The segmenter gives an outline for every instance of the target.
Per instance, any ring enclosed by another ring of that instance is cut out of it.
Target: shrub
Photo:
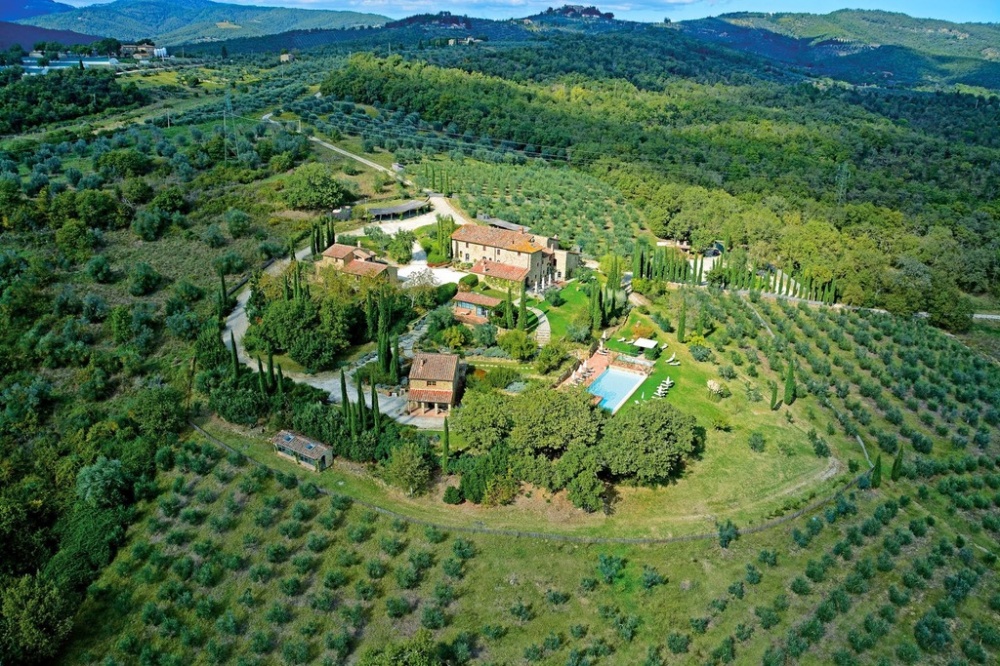
[[[130,273],[130,278],[129,293],[134,296],[143,296],[152,293],[158,289],[162,280],[162,276],[154,270],[152,266],[145,262],[138,262]]]
[[[753,431],[750,435],[748,443],[751,450],[759,453],[764,451],[765,447],[765,439],[762,433],[758,431]]]
[[[690,635],[682,634],[675,632],[673,632],[668,635],[666,640],[668,649],[675,655],[688,653],[690,642]]]
[[[460,504],[464,502],[464,498],[459,487],[450,486],[446,488],[443,498],[443,500],[446,504],[455,505]]]

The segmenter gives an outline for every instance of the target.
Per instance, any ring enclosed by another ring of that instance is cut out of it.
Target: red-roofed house
[[[456,405],[460,384],[459,367],[459,356],[451,354],[433,354],[417,353],[414,358],[409,375],[407,402],[407,411],[411,414],[447,416],[451,409]]]
[[[488,279],[525,284],[530,289],[546,281],[567,279],[580,262],[579,252],[559,249],[558,238],[550,238],[533,234],[524,229],[516,230],[473,224],[459,226],[452,235],[452,255],[458,263],[473,264],[472,271]]]
[[[339,243],[335,243],[324,251],[321,258],[317,264],[317,268],[333,267],[344,273],[359,278],[382,278],[393,282],[397,282],[397,273],[395,267],[377,260],[373,253],[361,247],[356,247]]]
[[[463,323],[475,325],[488,322],[489,313],[503,302],[500,299],[476,292],[459,292],[452,299],[453,308],[456,319]]]

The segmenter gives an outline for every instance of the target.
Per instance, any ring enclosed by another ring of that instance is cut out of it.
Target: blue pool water
[[[626,371],[613,367],[609,367],[588,387],[588,391],[592,394],[603,398],[598,405],[602,408],[607,409],[614,413],[618,410],[645,380],[645,376],[640,374]]]

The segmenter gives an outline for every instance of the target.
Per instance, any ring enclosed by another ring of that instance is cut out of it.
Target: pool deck
[[[632,388],[618,403],[610,408],[612,414],[616,413],[644,383],[649,374],[636,369],[612,363],[618,354],[604,348],[604,354],[599,350],[583,362],[580,368],[564,381],[560,388],[568,386],[582,386],[587,389],[609,368],[613,367],[622,372],[636,375],[636,382]],[[600,401],[604,400],[603,396],[595,395]]]

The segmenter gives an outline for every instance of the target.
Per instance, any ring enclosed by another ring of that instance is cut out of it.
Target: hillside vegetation
[[[682,22],[679,28],[691,36],[792,65],[813,76],[827,76],[859,84],[884,86],[935,87],[957,83],[996,89],[1000,84],[1000,29],[996,24],[958,24],[940,20],[916,19],[903,14],[877,11],[842,10],[827,15],[742,13]]]
[[[265,35],[295,30],[348,28],[383,24],[387,19],[379,15],[349,12],[242,6],[199,0],[118,0],[114,3],[91,6],[68,12],[24,19],[24,23],[52,29],[71,30],[111,37],[122,40],[153,39],[159,44],[170,45]]]

